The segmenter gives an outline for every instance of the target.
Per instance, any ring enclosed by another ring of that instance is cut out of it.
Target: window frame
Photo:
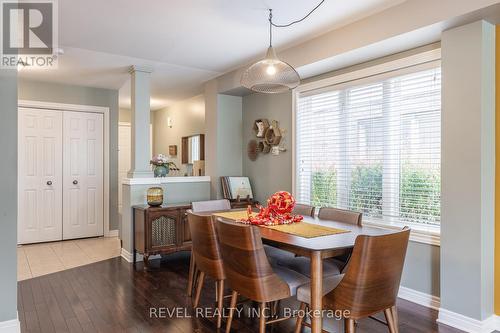
[[[297,154],[296,150],[297,138],[297,124],[296,120],[297,114],[298,99],[301,94],[317,93],[334,89],[339,90],[346,86],[350,86],[370,82],[381,81],[387,78],[413,73],[441,66],[441,49],[437,48],[428,51],[389,61],[383,63],[318,80],[304,83],[295,88],[292,93],[292,192],[295,197],[297,193]],[[378,220],[371,219],[368,217],[364,217],[363,224],[380,228],[397,230],[405,226],[410,226],[412,230],[410,240],[421,243],[440,246],[440,226],[425,225],[417,223],[397,222],[383,223]]]

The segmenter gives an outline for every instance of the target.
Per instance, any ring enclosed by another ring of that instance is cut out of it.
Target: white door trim
[[[109,213],[110,209],[109,204],[109,184],[110,176],[109,159],[110,131],[110,109],[107,107],[83,105],[59,103],[48,102],[27,100],[18,100],[18,107],[34,108],[42,110],[49,110],[72,111],[76,112],[99,113],[103,114],[104,120],[104,136],[103,141],[104,148],[104,168],[103,201],[103,211],[104,215],[103,219],[104,229],[104,236],[108,237],[110,235],[109,224]]]

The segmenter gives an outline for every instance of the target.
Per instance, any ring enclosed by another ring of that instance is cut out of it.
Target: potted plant
[[[179,169],[174,162],[168,160],[166,156],[162,154],[157,154],[159,155],[154,156],[150,162],[150,163],[153,167],[154,175],[156,177],[164,177],[168,174],[170,170],[179,171]]]

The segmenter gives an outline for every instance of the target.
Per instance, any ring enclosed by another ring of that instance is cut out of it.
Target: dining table
[[[317,224],[326,227],[344,230],[345,232],[324,236],[308,238],[295,235],[263,226],[259,227],[263,243],[291,252],[297,255],[310,258],[311,298],[310,310],[311,316],[311,333],[322,333],[322,311],[323,307],[322,303],[323,275],[323,260],[343,255],[353,248],[355,243],[356,237],[360,235],[367,235],[374,236],[388,234],[395,232],[394,230],[386,229],[378,227],[358,225],[328,220],[323,220],[316,217],[304,216],[302,223]]]

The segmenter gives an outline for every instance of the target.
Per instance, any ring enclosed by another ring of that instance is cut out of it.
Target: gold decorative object
[[[253,130],[257,138],[263,138],[266,132],[270,125],[269,126],[269,121],[266,119],[258,119],[254,121]]]
[[[271,146],[264,141],[260,141],[258,145],[258,151],[263,153],[264,154],[268,154],[270,152],[271,148]]]
[[[160,187],[152,187],[147,190],[147,201],[150,206],[161,206],[163,203],[163,189]]]
[[[282,135],[277,121],[273,120],[271,125],[267,130],[265,133],[264,138],[265,142],[270,146],[274,146],[279,145],[280,141],[281,141]]]

